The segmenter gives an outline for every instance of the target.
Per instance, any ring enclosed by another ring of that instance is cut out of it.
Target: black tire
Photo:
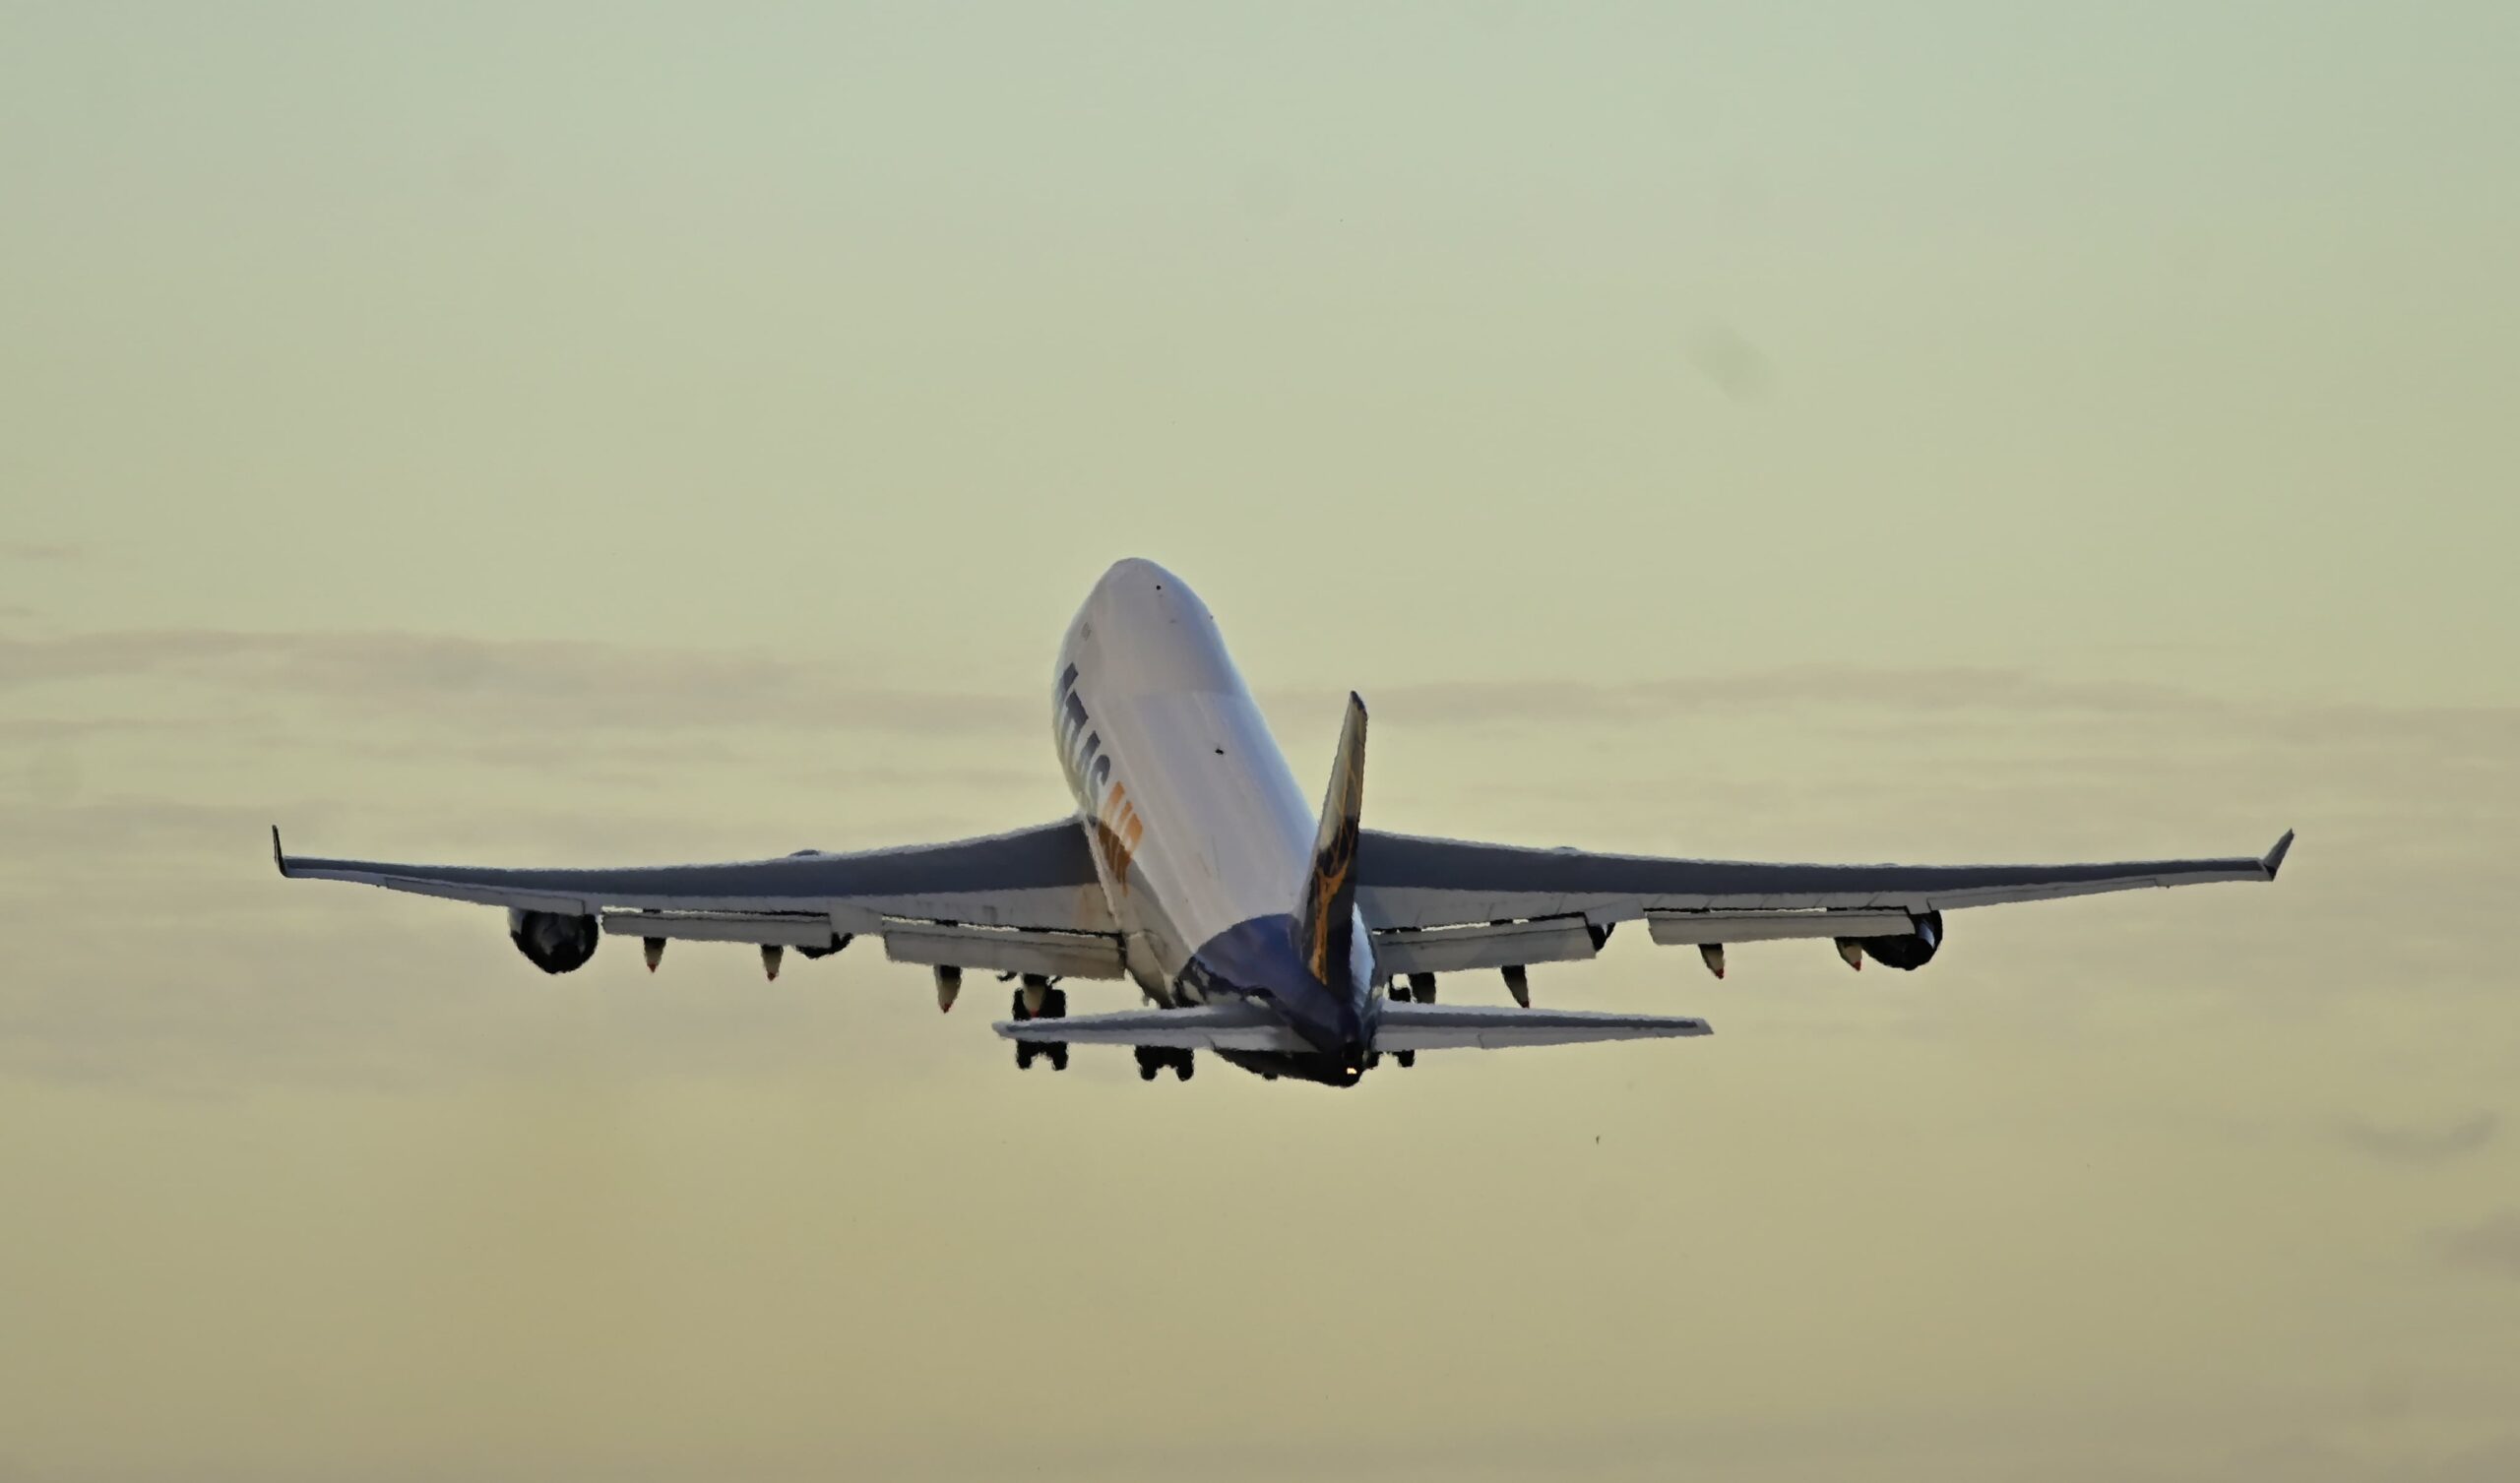
[[[1160,1069],[1153,1061],[1141,1055],[1138,1065],[1139,1076],[1143,1081],[1151,1082],[1157,1080]]]
[[[1184,1050],[1179,1053],[1179,1058],[1174,1062],[1173,1069],[1177,1081],[1186,1082],[1192,1078],[1195,1068],[1195,1051]]]
[[[1402,1068],[1414,1068],[1416,1054],[1415,1050],[1405,1050],[1394,1053],[1397,1065]]]
[[[1046,992],[1041,1018],[1055,1019],[1067,1017],[1067,997],[1063,989],[1051,988]]]
[[[1016,1064],[1020,1070],[1028,1070],[1036,1054],[1036,1048],[1031,1042],[1018,1042],[1016,1049]]]
[[[1033,1018],[1027,1009],[1023,990],[1019,987],[1011,994],[1010,1018],[1017,1020],[1026,1020]]]
[[[1412,997],[1410,989],[1404,984],[1394,983],[1388,991],[1388,998],[1391,1002],[1400,1003],[1406,1003],[1411,1002]]]
[[[1067,1069],[1069,1059],[1067,1046],[1062,1043],[1051,1043],[1046,1048],[1051,1067],[1054,1072],[1062,1072]]]

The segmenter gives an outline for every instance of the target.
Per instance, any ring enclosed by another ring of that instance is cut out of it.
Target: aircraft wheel
[[[1016,1048],[1016,1064],[1020,1070],[1028,1070],[1036,1054],[1036,1048],[1031,1042],[1018,1042]]]
[[[1025,1020],[1033,1018],[1026,1006],[1024,992],[1020,988],[1011,993],[1010,1018],[1017,1020]]]
[[[1412,1050],[1394,1052],[1397,1065],[1402,1068],[1414,1068],[1416,1052]]]
[[[1177,1081],[1186,1082],[1192,1077],[1195,1067],[1195,1052],[1183,1049],[1179,1054],[1179,1059],[1175,1061],[1173,1068]]]
[[[1061,1043],[1051,1043],[1045,1048],[1053,1072],[1062,1072],[1067,1069],[1069,1058],[1068,1047]]]
[[[1041,1017],[1050,1019],[1065,1018],[1067,1014],[1067,997],[1063,989],[1052,988],[1046,994]]]

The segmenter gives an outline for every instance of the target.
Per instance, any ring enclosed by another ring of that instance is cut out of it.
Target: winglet
[[[276,823],[272,828],[272,836],[273,856],[276,868],[281,876],[286,879],[289,875],[288,863],[283,848],[280,831]]]
[[[2288,829],[2260,862],[2266,878],[2270,882],[2274,880],[2295,839],[2295,832]]]

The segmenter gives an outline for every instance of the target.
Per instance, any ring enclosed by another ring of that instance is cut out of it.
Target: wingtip
[[[2263,858],[2261,864],[2267,880],[2274,881],[2295,839],[2296,831],[2288,829]]]
[[[288,876],[287,861],[284,850],[279,827],[275,824],[271,828],[273,855],[275,866],[279,874],[284,879]]]

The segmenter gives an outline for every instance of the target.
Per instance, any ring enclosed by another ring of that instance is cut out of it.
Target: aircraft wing
[[[1778,863],[1638,856],[1458,840],[1362,831],[1357,866],[1359,907],[1375,936],[1376,958],[1386,972],[1442,971],[1591,958],[1617,922],[1645,919],[1656,942],[1716,948],[1707,960],[1721,972],[1721,944],[1795,937],[1825,937],[1862,944],[1917,936],[1922,956],[1884,947],[1888,961],[1914,967],[1938,945],[1942,910],[2136,889],[2231,881],[2273,881],[2294,839],[2288,831],[2265,855],[2041,865],[1856,865]]]
[[[597,925],[607,935],[794,946],[811,956],[836,950],[855,935],[881,935],[889,956],[901,960],[1075,977],[1121,977],[1120,936],[1100,889],[1085,832],[1073,819],[1010,833],[947,842],[847,853],[815,852],[740,862],[576,869],[431,865],[289,855],[273,830],[275,860],[283,877],[342,881],[487,905],[582,925],[586,952],[591,953]]]

